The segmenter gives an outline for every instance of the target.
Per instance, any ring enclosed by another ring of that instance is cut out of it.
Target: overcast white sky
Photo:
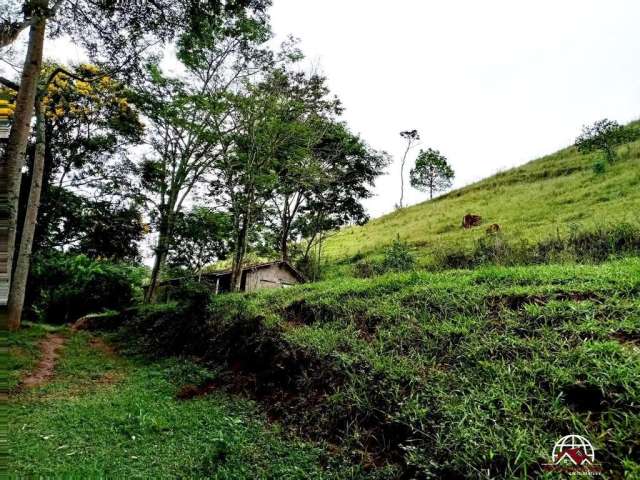
[[[292,34],[300,38],[303,51],[328,77],[330,85],[346,106],[345,120],[373,146],[391,153],[395,161],[388,174],[377,181],[376,197],[366,203],[373,217],[391,211],[399,199],[399,160],[404,147],[398,132],[414,128],[420,131],[423,147],[437,148],[448,157],[457,174],[457,187],[570,145],[584,124],[605,117],[626,122],[640,117],[640,1],[636,0],[441,0],[273,0],[272,21],[276,35]],[[410,188],[408,203],[420,202],[427,196]]]
[[[572,144],[582,125],[606,117],[624,122],[640,118],[640,0],[392,0],[273,0],[272,23],[278,41],[291,34],[299,38],[310,65],[321,70],[346,107],[345,120],[375,148],[389,152],[395,159],[387,174],[377,181],[375,197],[367,201],[368,212],[374,217],[392,211],[399,198],[399,161],[404,147],[399,131],[418,128],[424,148],[437,148],[448,157],[457,174],[455,188]],[[65,41],[48,42],[45,55],[72,62],[82,61],[83,54]],[[410,204],[426,199],[426,195],[409,188],[404,198]],[[407,176],[418,149],[414,149],[407,164]]]

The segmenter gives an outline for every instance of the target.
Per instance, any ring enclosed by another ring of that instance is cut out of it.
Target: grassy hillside
[[[371,279],[339,279],[282,290],[215,296],[183,292],[184,304],[158,305],[124,315],[124,338],[135,338],[152,353],[193,355],[214,368],[218,376],[208,386],[256,399],[269,416],[302,436],[335,445],[334,455],[348,458],[366,470],[364,478],[486,478],[538,478],[556,440],[572,432],[592,440],[609,479],[635,478],[640,472],[637,457],[640,446],[640,350],[640,260],[630,258],[596,265],[558,265],[515,267],[487,267],[471,271],[393,273]]]
[[[598,154],[581,155],[572,147],[486,179],[433,200],[399,210],[370,222],[364,226],[345,229],[327,241],[325,251],[329,261],[344,260],[357,254],[368,256],[376,255],[399,235],[415,249],[423,265],[428,265],[440,250],[469,249],[477,239],[485,234],[486,225],[496,223],[500,225],[505,239],[516,241],[522,239],[532,242],[548,238],[577,224],[585,228],[604,223],[637,222],[640,208],[640,141],[618,147],[619,161],[598,176],[591,168]],[[483,216],[483,226],[468,230],[461,228],[462,217],[469,213]],[[640,121],[630,125],[635,128],[640,127]]]

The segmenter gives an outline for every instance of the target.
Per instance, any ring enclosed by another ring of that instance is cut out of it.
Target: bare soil
[[[42,355],[40,361],[33,371],[22,378],[20,386],[24,388],[30,388],[42,385],[48,381],[53,376],[59,351],[65,343],[65,337],[59,334],[48,334],[44,339],[40,341],[39,345]]]

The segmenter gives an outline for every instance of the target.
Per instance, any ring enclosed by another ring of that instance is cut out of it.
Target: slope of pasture
[[[148,306],[121,314],[122,337],[160,355],[188,355],[213,368],[216,377],[200,388],[213,388],[256,399],[271,419],[304,437],[333,444],[337,456],[347,457],[366,472],[365,478],[451,479],[555,478],[541,471],[554,443],[566,434],[580,434],[591,440],[608,479],[639,478],[640,399],[640,259],[631,257],[595,265],[547,265],[512,267],[487,267],[464,271],[395,273],[368,279],[342,278],[279,290],[213,296],[192,286],[181,294],[185,303]]]
[[[486,225],[498,223],[506,240],[524,239],[533,242],[556,235],[558,231],[565,233],[576,224],[584,229],[598,225],[625,222],[637,222],[637,213],[640,208],[640,140],[618,147],[618,162],[607,167],[605,174],[594,174],[593,165],[599,154],[581,155],[572,147],[496,175],[433,200],[402,209],[374,220],[363,226],[344,229],[327,241],[325,251],[330,260],[345,260],[357,254],[371,256],[379,253],[399,235],[415,249],[422,264],[427,265],[439,249],[469,248],[476,239],[484,235]],[[469,213],[482,215],[484,227],[467,230],[461,228],[462,217]],[[634,122],[631,127],[638,129],[640,122]]]

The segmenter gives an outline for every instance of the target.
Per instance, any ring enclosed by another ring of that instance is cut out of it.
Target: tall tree
[[[409,152],[415,145],[420,139],[418,131],[414,129],[400,132],[400,136],[406,141],[406,147],[401,161],[400,176],[401,187],[400,198],[398,208],[403,208],[404,192],[404,170],[407,157]]]
[[[215,127],[218,117],[219,107],[216,99],[190,91],[188,85],[178,80],[165,79],[156,68],[151,74],[151,83],[144,95],[142,107],[148,120],[148,143],[152,149],[140,166],[141,185],[152,222],[157,232],[157,239],[154,249],[155,256],[151,274],[150,286],[147,290],[145,301],[149,302],[154,298],[156,286],[167,257],[172,240],[177,215],[181,212],[186,199],[211,170],[218,155],[219,141]]]
[[[247,78],[261,71],[273,58],[264,45],[271,35],[267,19],[260,10],[248,9],[241,14],[199,22],[199,35],[185,34],[178,43],[178,56],[187,71],[183,79],[165,77],[157,67],[151,68],[146,90],[140,93],[141,104],[148,120],[148,142],[151,150],[142,166],[142,180],[158,235],[150,283],[145,299],[148,303],[153,299],[160,274],[166,260],[174,230],[176,215],[181,211],[188,196],[212,174],[214,165],[224,156],[229,147],[229,132],[235,128],[231,120],[228,105],[232,90]]]
[[[134,145],[140,142],[143,130],[136,110],[129,101],[130,92],[126,87],[93,65],[84,64],[69,70],[74,77],[60,71],[47,86],[43,103],[45,107],[45,167],[42,191],[42,200],[35,238],[34,251],[40,248],[54,248],[77,251],[93,256],[118,259],[134,259],[138,256],[136,243],[127,248],[121,248],[129,240],[134,242],[140,238],[141,225],[135,194],[131,184],[130,173],[132,167],[129,153]],[[113,222],[111,233],[100,240],[94,236],[100,231],[105,232],[107,218]],[[57,65],[47,65],[43,72],[50,75],[57,70]]]
[[[310,194],[318,184],[327,181],[321,160],[314,155],[314,149],[321,142],[325,132],[333,128],[332,124],[337,116],[343,112],[339,99],[329,95],[326,79],[316,74],[308,75],[299,72],[295,73],[280,72],[277,76],[283,88],[282,94],[291,102],[291,107],[282,121],[288,124],[289,135],[278,150],[275,160],[276,183],[269,193],[268,205],[273,212],[266,221],[274,231],[277,243],[276,248],[282,260],[289,260],[288,245],[291,239],[293,223],[304,207]]]
[[[27,203],[32,207],[27,209],[24,221],[20,243],[20,248],[14,276],[13,285],[9,292],[7,308],[8,316],[8,326],[10,330],[16,330],[20,327],[30,263],[34,233],[37,219],[44,168],[45,144],[44,113],[40,97],[36,102],[36,142],[31,186]]]
[[[245,255],[247,251],[247,242],[252,226],[263,218],[266,193],[275,187],[277,178],[275,174],[276,160],[279,150],[288,142],[291,124],[283,120],[291,107],[282,93],[281,86],[267,81],[256,84],[246,84],[244,91],[230,96],[230,111],[233,127],[229,136],[229,144],[216,165],[216,178],[211,184],[211,193],[224,202],[233,217],[234,237],[234,249],[232,261],[231,290],[236,292],[240,287],[241,274]]]
[[[36,95],[36,90],[42,64],[45,34],[47,18],[51,14],[48,0],[32,0],[24,2],[24,13],[29,22],[24,25],[30,25],[28,45],[19,87],[16,98],[16,106],[13,118],[13,123],[5,149],[0,164],[0,197],[6,196],[9,214],[7,240],[8,251],[7,256],[7,276],[10,289],[14,259],[16,234],[18,217],[18,203],[20,194],[21,178],[25,152],[28,140]],[[8,28],[5,23],[3,27],[5,33]]]
[[[410,181],[412,186],[417,189],[423,191],[428,191],[432,200],[434,192],[442,191],[450,188],[454,177],[454,172],[448,162],[446,157],[436,150],[430,148],[425,151],[421,150],[416,160],[415,166],[410,172]]]
[[[24,220],[21,231],[20,244],[8,305],[9,327],[13,329],[18,328],[20,323],[30,262],[39,210],[40,200],[43,184],[47,184],[50,179],[45,173],[47,161],[51,164],[52,143],[47,134],[57,130],[49,128],[54,120],[61,124],[64,117],[68,122],[72,118],[89,127],[98,129],[99,121],[94,126],[92,120],[98,120],[100,116],[92,113],[92,104],[104,105],[105,98],[97,94],[101,89],[94,88],[88,83],[77,79],[77,74],[65,73],[59,68],[53,66],[44,71],[47,75],[38,87],[37,104],[36,141],[32,165],[30,170],[31,188],[24,204]],[[101,81],[102,89],[113,95],[113,85],[109,77],[103,77]],[[116,110],[125,113],[129,110],[121,97],[116,97],[118,101]],[[79,69],[90,74],[98,71],[93,67],[86,65]],[[109,121],[114,121],[123,115],[114,115]],[[56,138],[57,143],[65,140],[62,138]]]
[[[313,248],[316,247],[319,258],[322,244],[328,233],[348,224],[363,224],[369,220],[361,201],[374,195],[371,190],[376,179],[390,163],[390,158],[386,153],[377,151],[368,146],[364,140],[350,132],[345,123],[333,122],[326,128],[321,139],[313,148],[313,153],[322,173],[306,195],[304,206],[293,224],[292,236],[304,239],[305,248],[302,259],[303,263],[308,263]]]

